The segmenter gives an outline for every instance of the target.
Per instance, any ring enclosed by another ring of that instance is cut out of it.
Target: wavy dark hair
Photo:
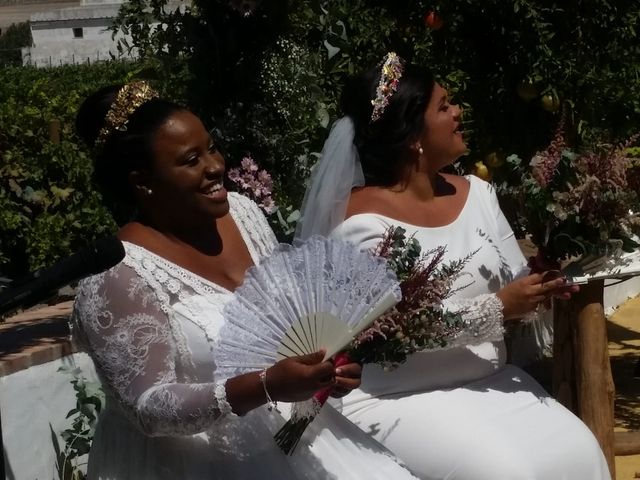
[[[374,122],[370,121],[373,108],[371,101],[375,96],[381,73],[381,65],[379,64],[352,78],[348,81],[342,93],[341,106],[344,114],[350,116],[354,122],[355,134],[354,142],[357,148],[367,184],[388,187],[403,181],[415,161],[415,156],[409,154],[411,144],[421,135],[425,128],[424,113],[432,94],[435,83],[432,73],[427,69],[406,63],[396,91],[390,98],[389,103],[380,118]]]
[[[123,85],[112,85],[101,89],[90,95],[82,104],[76,117],[76,132],[93,151],[93,180],[102,197],[105,204],[119,225],[130,221],[136,209],[136,200],[132,186],[129,180],[129,174],[135,170],[151,169],[153,162],[153,144],[156,132],[167,120],[171,115],[186,108],[172,102],[156,98],[145,103],[135,110],[129,117],[126,131],[113,131],[101,145],[95,146],[100,131],[104,125],[106,115]]]

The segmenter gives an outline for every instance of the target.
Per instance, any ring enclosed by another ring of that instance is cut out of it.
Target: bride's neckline
[[[166,270],[177,272],[179,276],[188,276],[200,283],[222,293],[232,294],[233,292],[218,284],[204,277],[161,256],[142,246],[123,239],[122,243],[125,245],[125,250],[128,256],[131,256],[129,250],[137,251],[145,257],[150,257],[154,265],[161,265]]]
[[[219,284],[208,279],[184,267],[169,260],[145,247],[127,240],[122,240],[128,255],[129,255],[128,249],[140,252],[142,255],[153,258],[153,263],[163,265],[166,269],[176,271],[179,276],[185,276],[190,277],[196,281],[212,289],[222,293],[231,295],[233,292]],[[230,205],[229,213],[237,227],[250,255],[254,265],[258,264],[260,260],[255,249],[250,247],[251,238],[243,223],[239,218],[239,213],[235,205],[235,200]]]
[[[470,207],[472,192],[476,187],[476,183],[469,174],[464,176],[469,182],[469,189],[467,193],[467,196],[462,207],[455,218],[451,221],[445,224],[436,226],[428,226],[407,222],[381,213],[373,212],[365,212],[352,215],[349,218],[345,219],[343,223],[350,221],[352,219],[359,217],[373,216],[389,220],[394,224],[400,224],[411,227],[413,229],[435,230],[451,228],[460,221]]]

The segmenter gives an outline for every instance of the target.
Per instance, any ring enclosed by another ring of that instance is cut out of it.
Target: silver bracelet
[[[266,384],[266,380],[267,368],[266,368],[259,372],[259,378],[262,384],[263,388],[267,401],[267,407],[270,412],[274,409],[277,411],[277,402],[272,400],[272,399],[268,392]]]

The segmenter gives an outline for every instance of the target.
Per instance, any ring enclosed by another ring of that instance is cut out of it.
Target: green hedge
[[[114,224],[90,185],[91,165],[88,153],[74,133],[74,119],[79,104],[90,92],[107,84],[124,81],[139,70],[139,66],[131,63],[111,62],[86,66],[69,66],[51,69],[39,69],[28,67],[4,67],[0,71],[0,273],[11,278],[50,264],[90,241],[113,230]],[[56,120],[59,124],[59,142],[51,141],[51,136],[56,136]]]

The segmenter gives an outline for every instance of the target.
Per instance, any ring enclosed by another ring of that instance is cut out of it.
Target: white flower
[[[568,216],[568,214],[564,208],[560,205],[556,203],[549,203],[546,208],[548,212],[552,212],[556,218],[562,221],[566,220]]]
[[[539,154],[537,154],[532,157],[532,158],[529,165],[532,167],[535,167],[542,163],[543,159]]]

